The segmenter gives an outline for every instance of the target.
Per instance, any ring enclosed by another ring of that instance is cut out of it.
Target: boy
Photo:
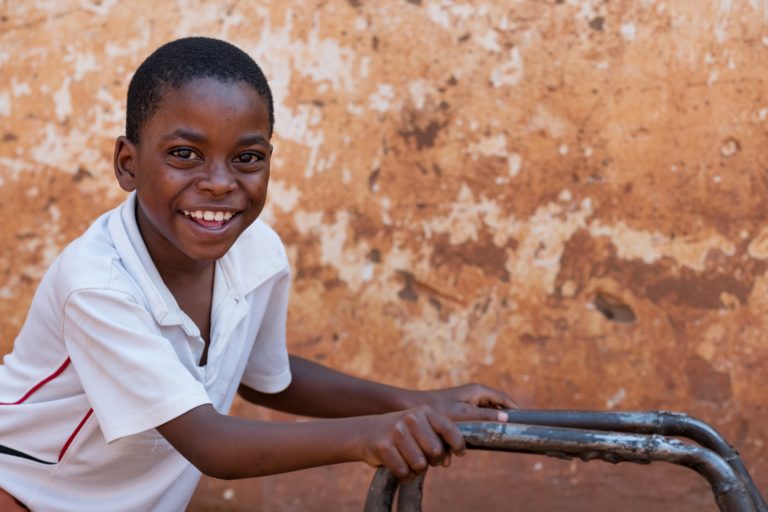
[[[350,377],[286,353],[285,326],[290,278],[287,257],[278,236],[258,219],[266,199],[274,118],[271,91],[259,67],[244,52],[225,42],[204,38],[185,38],[160,47],[137,69],[128,89],[126,135],[117,138],[114,160],[117,181],[130,195],[124,204],[104,215],[61,253],[41,282],[24,325],[0,371],[0,483],[7,501],[36,510],[183,510],[202,472],[218,478],[244,478],[348,461],[363,461],[373,466],[384,465],[402,479],[424,470],[428,465],[447,464],[451,454],[464,451],[463,439],[451,419],[506,420],[496,408],[514,406],[507,394],[477,385],[423,392],[400,389]],[[226,416],[236,392],[249,402],[296,414],[332,418],[298,423],[259,422]]]

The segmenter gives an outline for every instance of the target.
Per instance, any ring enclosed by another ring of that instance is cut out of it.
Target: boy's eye
[[[259,161],[263,160],[263,156],[261,154],[254,152],[247,152],[239,155],[234,159],[239,163],[243,163],[246,164],[255,163]]]
[[[170,153],[171,155],[185,160],[200,159],[200,156],[193,150],[189,148],[179,148],[171,151]]]

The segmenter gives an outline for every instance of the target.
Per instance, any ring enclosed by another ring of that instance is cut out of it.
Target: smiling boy
[[[204,38],[184,38],[159,47],[136,71],[128,90],[126,135],[117,139],[113,164],[120,187],[131,193],[121,206],[105,214],[61,253],[43,278],[13,350],[0,367],[0,479],[5,504],[37,510],[184,510],[201,473],[221,478],[246,478],[341,462],[363,461],[373,466],[385,465],[401,478],[450,461],[450,454],[464,451],[463,440],[452,419],[505,420],[495,408],[515,406],[507,394],[476,384],[441,390],[412,391],[354,378],[286,353],[285,331],[290,275],[286,253],[277,235],[258,218],[267,197],[274,119],[271,91],[259,67],[244,52],[225,42]],[[261,422],[226,416],[237,391],[246,401],[292,413],[325,418],[306,422]]]

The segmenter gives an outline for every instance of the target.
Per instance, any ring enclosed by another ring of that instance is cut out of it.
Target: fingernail
[[[509,417],[507,413],[505,412],[500,411],[499,413],[498,411],[498,422],[506,423],[508,421]]]

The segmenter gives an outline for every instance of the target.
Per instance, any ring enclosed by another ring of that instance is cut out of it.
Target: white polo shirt
[[[202,404],[211,403],[220,413],[227,413],[240,382],[268,394],[286,389],[291,379],[285,341],[285,327],[290,281],[288,261],[279,237],[259,219],[247,229],[223,258],[216,263],[212,312],[211,340],[206,366],[197,366],[205,345],[198,328],[181,309],[160,277],[141,238],[135,218],[135,193],[124,204],[100,217],[82,236],[70,244],[54,262],[39,286],[24,326],[0,369],[0,486],[34,510],[99,511],[184,510],[201,474],[165,441],[154,428]]]

